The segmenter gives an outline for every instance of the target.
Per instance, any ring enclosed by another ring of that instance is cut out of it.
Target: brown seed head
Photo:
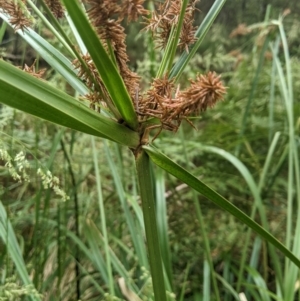
[[[56,18],[63,18],[64,16],[64,10],[60,1],[61,0],[45,0],[46,5],[47,5],[53,14]]]
[[[169,39],[172,27],[176,26],[178,23],[182,5],[182,1],[178,0],[166,0],[163,4],[159,4],[157,10],[153,12],[151,18],[147,19],[146,24],[145,30],[150,30],[152,31],[157,42],[157,48],[165,48]],[[195,42],[196,40],[194,36],[195,32],[195,27],[193,26],[194,14],[196,10],[195,4],[200,0],[192,0],[188,5],[185,12],[182,29],[181,29],[179,46],[181,50],[185,48],[188,52],[188,46]]]
[[[144,0],[123,0],[121,6],[121,12],[120,16],[122,19],[126,17],[127,17],[127,22],[136,21],[140,15],[141,16],[144,15],[144,16],[149,14],[149,11],[145,9],[144,8],[143,6]]]
[[[23,0],[19,2],[10,0],[6,1],[7,0],[0,0],[0,8],[6,13],[7,13],[10,17],[9,21],[16,32],[19,28],[23,31],[27,28],[32,27],[34,23],[34,20],[27,8],[25,4],[25,1]]]
[[[198,113],[202,111],[205,111],[208,107],[212,108],[218,101],[222,100],[224,95],[226,92],[226,88],[223,84],[221,80],[221,76],[216,74],[215,72],[210,72],[206,75],[198,75],[196,80],[191,80],[191,86],[184,91],[180,93],[178,97],[183,99],[184,104],[182,108],[185,112],[185,115],[189,115],[194,113]]]
[[[30,66],[29,66],[25,64],[24,67],[25,68],[19,67],[17,68],[19,68],[35,77],[41,79],[45,73],[46,71],[46,69],[40,69],[40,70],[36,72],[35,63],[36,65],[36,60],[34,60],[33,64]]]

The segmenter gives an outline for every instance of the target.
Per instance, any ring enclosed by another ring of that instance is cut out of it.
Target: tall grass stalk
[[[294,202],[297,207],[297,216],[300,217],[300,183],[299,160],[298,150],[296,141],[297,141],[295,134],[295,124],[293,111],[294,105],[292,72],[287,40],[285,32],[282,24],[283,18],[280,18],[278,22],[279,31],[283,47],[285,61],[284,63],[286,70],[286,74],[285,76],[277,56],[274,57],[278,74],[279,84],[279,88],[282,94],[286,110],[289,134],[289,151],[288,160],[289,164],[288,185],[288,197],[287,236],[286,244],[289,248],[292,242],[290,238],[294,237],[292,249],[294,253],[300,256],[300,243],[299,239],[300,233],[300,226],[299,217],[297,220],[295,230],[292,229],[293,214]],[[295,296],[294,288],[299,274],[299,269],[286,259],[285,266],[285,276],[286,274],[284,291],[286,300],[293,300]]]
[[[113,277],[111,263],[109,248],[108,234],[107,232],[106,219],[105,215],[104,202],[102,192],[101,182],[100,171],[98,165],[98,160],[96,147],[95,142],[95,138],[91,137],[94,165],[96,178],[97,192],[98,200],[99,204],[99,208],[101,220],[101,229],[103,234],[104,246],[106,261],[106,267],[109,280],[108,281],[110,294],[113,296],[115,295]]]
[[[139,182],[142,204],[143,213],[144,217],[145,229],[147,240],[147,246],[150,266],[152,278],[153,287],[155,299],[158,301],[167,301],[166,294],[165,283],[164,285],[163,267],[161,258],[162,258],[160,249],[156,217],[156,211],[153,192],[154,192],[152,179],[151,172],[150,160],[148,155],[142,149],[137,155],[136,162],[137,170],[137,174]]]

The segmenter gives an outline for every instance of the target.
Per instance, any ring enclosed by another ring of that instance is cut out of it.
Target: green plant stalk
[[[189,0],[183,0],[182,3],[181,10],[177,26],[176,27],[174,37],[170,35],[171,39],[172,37],[172,42],[169,57],[169,61],[167,69],[168,73],[169,73],[173,64],[174,58],[175,56],[178,43],[182,27],[185,13]]]
[[[295,135],[293,109],[294,102],[293,93],[293,84],[291,63],[286,35],[283,26],[283,18],[280,18],[278,23],[280,35],[283,47],[285,62],[286,75],[285,77],[277,56],[275,59],[279,77],[280,88],[285,102],[287,116],[289,129],[289,165],[288,188],[288,223],[289,229],[287,229],[287,235],[291,241],[289,241],[287,237],[287,244],[291,244],[293,240],[293,244],[292,251],[298,256],[300,256],[299,240],[300,230],[300,224],[299,220],[300,212],[300,190],[299,186],[300,184],[299,163],[298,150],[296,144],[297,139]],[[294,284],[297,280],[297,275],[299,275],[299,269],[292,264],[289,260],[286,260],[285,273],[286,273],[285,282],[285,289],[284,293],[285,300],[290,301],[294,300],[295,296]],[[297,214],[298,218],[297,220],[296,229],[293,234],[292,224],[294,201],[294,196],[297,202]],[[291,238],[294,234],[294,240]],[[296,186],[296,193],[294,193],[295,188]]]
[[[163,170],[159,169],[155,171],[155,176],[156,204],[158,233],[160,240],[160,244],[161,248],[160,248],[166,274],[168,278],[168,282],[170,285],[172,292],[173,290],[173,278],[172,267],[170,247],[168,236],[167,213],[167,208],[165,196],[165,181],[164,174]]]
[[[249,115],[250,117],[250,108],[256,92],[259,80],[260,75],[262,71],[262,68],[264,64],[265,57],[265,53],[268,47],[269,43],[269,37],[267,36],[264,42],[263,47],[260,54],[259,60],[251,87],[251,91],[248,98],[246,107],[243,116],[238,137],[238,141],[242,142],[244,140],[243,138]],[[239,157],[241,147],[241,143],[238,143],[235,150],[235,153],[234,153],[236,157]]]
[[[276,75],[276,65],[274,59],[272,63],[271,76],[270,91],[269,110],[269,143],[271,140],[273,135],[274,127],[274,111],[275,95]],[[276,40],[274,47],[274,52],[276,56],[277,56],[279,48],[280,42],[279,36]]]
[[[205,37],[207,33],[226,1],[227,0],[216,0],[212,6],[210,10],[201,24],[197,30],[195,34],[196,39],[198,40],[193,45],[189,51],[189,53],[185,52],[184,52],[176,63],[173,67],[170,73],[169,78],[171,78],[175,77],[175,81],[177,81],[181,75],[185,67],[194,55],[198,49]]]
[[[4,35],[6,31],[7,25],[7,23],[3,22],[2,23],[2,24],[0,28],[0,43],[2,43]]]
[[[188,263],[184,273],[184,277],[180,295],[179,300],[180,301],[184,301],[184,298],[186,286],[188,276],[190,268],[190,264]]]
[[[152,177],[151,173],[149,156],[141,148],[136,155],[136,163],[137,173],[140,189],[144,219],[146,237],[152,280],[154,295],[156,301],[167,301],[162,262],[159,241],[157,226],[155,204],[153,189]]]
[[[70,16],[88,51],[92,59],[113,102],[123,119],[131,129],[137,129],[138,125],[137,115],[136,115],[130,95],[120,74],[110,57],[107,53],[101,41],[87,18],[87,17],[81,6],[80,1],[76,0],[71,1],[63,0],[63,2]]]
[[[43,13],[36,6],[31,0],[26,0],[29,5],[46,26],[54,35],[58,40],[66,49],[73,58],[75,58],[74,49],[73,49],[68,45],[72,45],[69,38],[66,34],[61,28],[60,24],[49,9],[47,5],[45,4],[43,0],[39,2],[40,4],[46,12],[50,19],[56,26],[59,30],[60,32],[57,31],[47,19]]]
[[[226,289],[233,297],[236,301],[241,301],[240,297],[239,297],[238,293],[231,285],[231,284],[226,281],[223,277],[216,273],[215,274],[216,278],[218,279],[221,284],[222,282],[223,287],[226,288]],[[232,298],[229,300],[233,300]],[[258,300],[257,298],[256,300]]]
[[[67,162],[68,170],[71,179],[72,191],[72,198],[74,201],[74,207],[75,227],[75,231],[74,231],[77,236],[80,237],[79,222],[79,204],[77,186],[75,175],[72,164],[70,155],[67,150],[65,145],[66,145],[62,136],[64,132],[63,130],[60,130],[57,135],[60,139],[60,144],[65,158]],[[81,279],[79,266],[80,264],[80,258],[78,250],[78,249],[77,245],[74,251],[75,256],[75,268],[76,290],[76,297],[79,301],[81,297],[80,286]]]
[[[156,78],[161,78],[164,74],[166,72],[167,66],[169,59],[170,54],[171,52],[172,44],[175,28],[176,27],[172,26],[169,39],[168,40],[163,56],[161,61],[159,69],[157,73]]]
[[[101,227],[103,235],[106,264],[107,274],[108,274],[109,290],[111,295],[114,296],[114,283],[111,264],[110,255],[109,245],[108,240],[108,236],[106,224],[106,219],[104,206],[104,202],[102,192],[101,182],[101,178],[99,169],[98,162],[97,152],[95,144],[95,138],[91,137],[92,146],[93,152],[93,156],[95,172],[97,189],[98,198],[99,206],[101,221]]]
[[[276,132],[272,141],[270,145],[262,171],[260,175],[260,179],[258,185],[258,193],[261,194],[264,186],[266,185],[267,175],[268,171],[270,167],[272,158],[276,149],[276,147],[278,143],[279,138],[281,134],[280,132]]]
[[[211,287],[210,283],[210,279],[211,279],[210,275],[212,271],[211,272],[210,266],[207,260],[208,259],[204,259],[203,266],[203,282],[202,280],[203,286],[202,284],[203,288],[202,295],[203,299],[201,300],[206,301],[210,301],[211,299],[211,291],[210,287]]]
[[[212,261],[210,245],[209,240],[207,234],[205,230],[205,225],[201,208],[199,201],[197,198],[195,190],[193,190],[193,199],[196,211],[197,218],[199,222],[201,231],[203,238],[204,242],[204,246],[206,255],[206,259],[208,263],[210,270],[210,274],[211,278],[216,300],[221,301],[220,296],[218,285],[214,270],[213,261]]]
[[[112,157],[112,153],[111,149],[106,141],[104,141],[104,147],[105,153],[107,160],[113,180],[116,191],[123,211],[130,234],[135,251],[138,258],[139,263],[146,268],[148,268],[147,252],[144,243],[141,238],[144,232],[144,229],[141,229],[139,222],[138,226],[135,222],[134,214],[132,213],[130,209],[122,182],[119,175],[119,170]],[[136,214],[137,218],[139,216]]]

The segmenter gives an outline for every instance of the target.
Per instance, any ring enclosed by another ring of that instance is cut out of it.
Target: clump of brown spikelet
[[[182,1],[178,0],[168,0],[163,3],[159,3],[157,10],[153,12],[151,18],[147,19],[146,23],[147,23],[145,30],[149,30],[153,32],[153,35],[157,42],[159,48],[165,48],[167,44],[168,40],[170,36],[172,27],[178,23],[179,17],[181,11],[181,7]],[[193,25],[194,14],[196,10],[196,3],[200,0],[192,0],[188,5],[186,9],[182,27],[180,34],[180,38],[179,45],[182,51],[184,48],[188,53],[188,46],[196,41],[195,36],[195,28]]]
[[[33,64],[30,66],[29,67],[26,63],[22,69],[22,67],[18,67],[21,69],[27,73],[28,73],[37,78],[40,79],[43,77],[46,71],[46,69],[41,69],[38,71],[36,71],[36,66],[35,68],[36,60],[34,60]]]
[[[53,14],[56,18],[63,18],[64,16],[64,10],[60,1],[61,0],[45,0],[46,5],[47,5]]]
[[[9,21],[16,32],[19,28],[23,31],[27,28],[29,28],[33,26],[34,22],[34,20],[27,8],[25,0],[16,1],[12,0],[0,0],[0,7],[3,11],[5,13],[9,15],[10,17]]]
[[[93,24],[102,42],[107,47],[105,48],[111,47],[113,51],[120,73],[129,92],[133,100],[134,97],[139,85],[139,78],[136,73],[130,70],[127,64],[129,60],[126,50],[125,40],[126,36],[121,22],[126,16],[128,22],[130,22],[137,19],[139,15],[144,15],[149,14],[147,10],[143,8],[143,0],[128,0],[122,1],[121,6],[117,0],[105,0],[101,1],[93,0],[86,0],[90,5],[88,12],[89,17]],[[109,41],[109,45],[107,45],[107,41]]]
[[[179,87],[175,92],[175,87],[173,81],[169,81],[165,75],[165,79],[155,79],[153,82],[152,87],[147,93],[145,97],[141,100],[138,111],[142,119],[145,116],[158,118],[161,123],[161,128],[173,131],[177,131],[183,119],[187,120],[191,124],[188,117],[206,110],[208,107],[211,108],[219,101],[223,99],[226,89],[218,75],[214,72],[210,72],[205,75],[198,75],[196,80],[190,80],[191,84],[185,91],[179,91]]]
[[[161,123],[156,127],[176,132],[184,119],[193,126],[188,117],[198,114],[213,106],[224,97],[226,90],[219,75],[214,72],[209,72],[205,75],[198,75],[195,80],[190,80],[190,86],[182,92],[175,84],[174,80],[168,78],[168,73],[162,77],[153,79],[150,89],[144,93],[140,93],[139,78],[136,73],[132,72],[127,66],[128,58],[126,51],[125,34],[121,21],[126,17],[128,22],[138,19],[138,15],[144,15],[148,13],[143,7],[143,0],[124,0],[120,6],[118,0],[85,0],[89,3],[88,15],[108,53],[114,52],[113,59],[116,63],[125,84],[131,96],[140,124],[150,118],[156,118]],[[171,28],[178,23],[181,9],[181,0],[168,0],[158,5],[158,10],[153,12],[146,28],[158,34],[161,48],[165,45],[170,36]],[[86,73],[78,60],[74,63],[79,72],[78,76],[84,79],[87,85],[92,91],[87,97],[94,108],[98,103],[111,101],[99,75],[90,57],[87,55],[83,57],[91,74]],[[190,44],[195,42],[193,20],[197,0],[192,0],[188,5],[186,9],[178,47],[187,51]]]

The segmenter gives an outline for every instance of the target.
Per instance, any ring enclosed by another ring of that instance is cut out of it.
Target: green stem
[[[75,48],[72,49],[70,46],[72,43],[69,38],[67,34],[62,30],[61,26],[48,7],[44,2],[45,1],[40,1],[40,4],[46,12],[48,17],[55,25],[58,30],[58,32],[55,28],[48,20],[36,5],[30,0],[26,1],[34,11],[43,22],[48,29],[53,33],[58,40],[65,48],[73,58],[77,55],[74,52]]]
[[[112,271],[110,253],[109,246],[107,229],[106,222],[105,210],[104,205],[104,201],[102,192],[102,188],[100,172],[98,164],[98,159],[96,146],[95,141],[95,139],[92,135],[91,139],[93,152],[94,165],[96,177],[96,181],[98,198],[100,212],[101,222],[101,227],[103,236],[104,244],[104,248],[106,260],[106,266],[109,282],[109,291],[112,296],[115,296],[114,285],[113,275]]]
[[[171,70],[175,56],[178,43],[179,40],[182,27],[186,9],[187,6],[189,1],[187,0],[183,0],[180,14],[179,19],[174,36],[173,40],[172,38],[172,43],[170,51],[171,52],[170,55],[169,59],[168,68],[167,67],[168,72]]]
[[[167,301],[165,285],[164,280],[163,267],[161,257],[158,234],[156,216],[154,193],[153,188],[152,177],[150,169],[150,162],[149,157],[142,149],[136,154],[136,164],[138,180],[139,180],[140,192],[142,203],[142,207],[144,218],[144,223],[145,227],[146,237],[148,252],[154,295],[156,301]]]

